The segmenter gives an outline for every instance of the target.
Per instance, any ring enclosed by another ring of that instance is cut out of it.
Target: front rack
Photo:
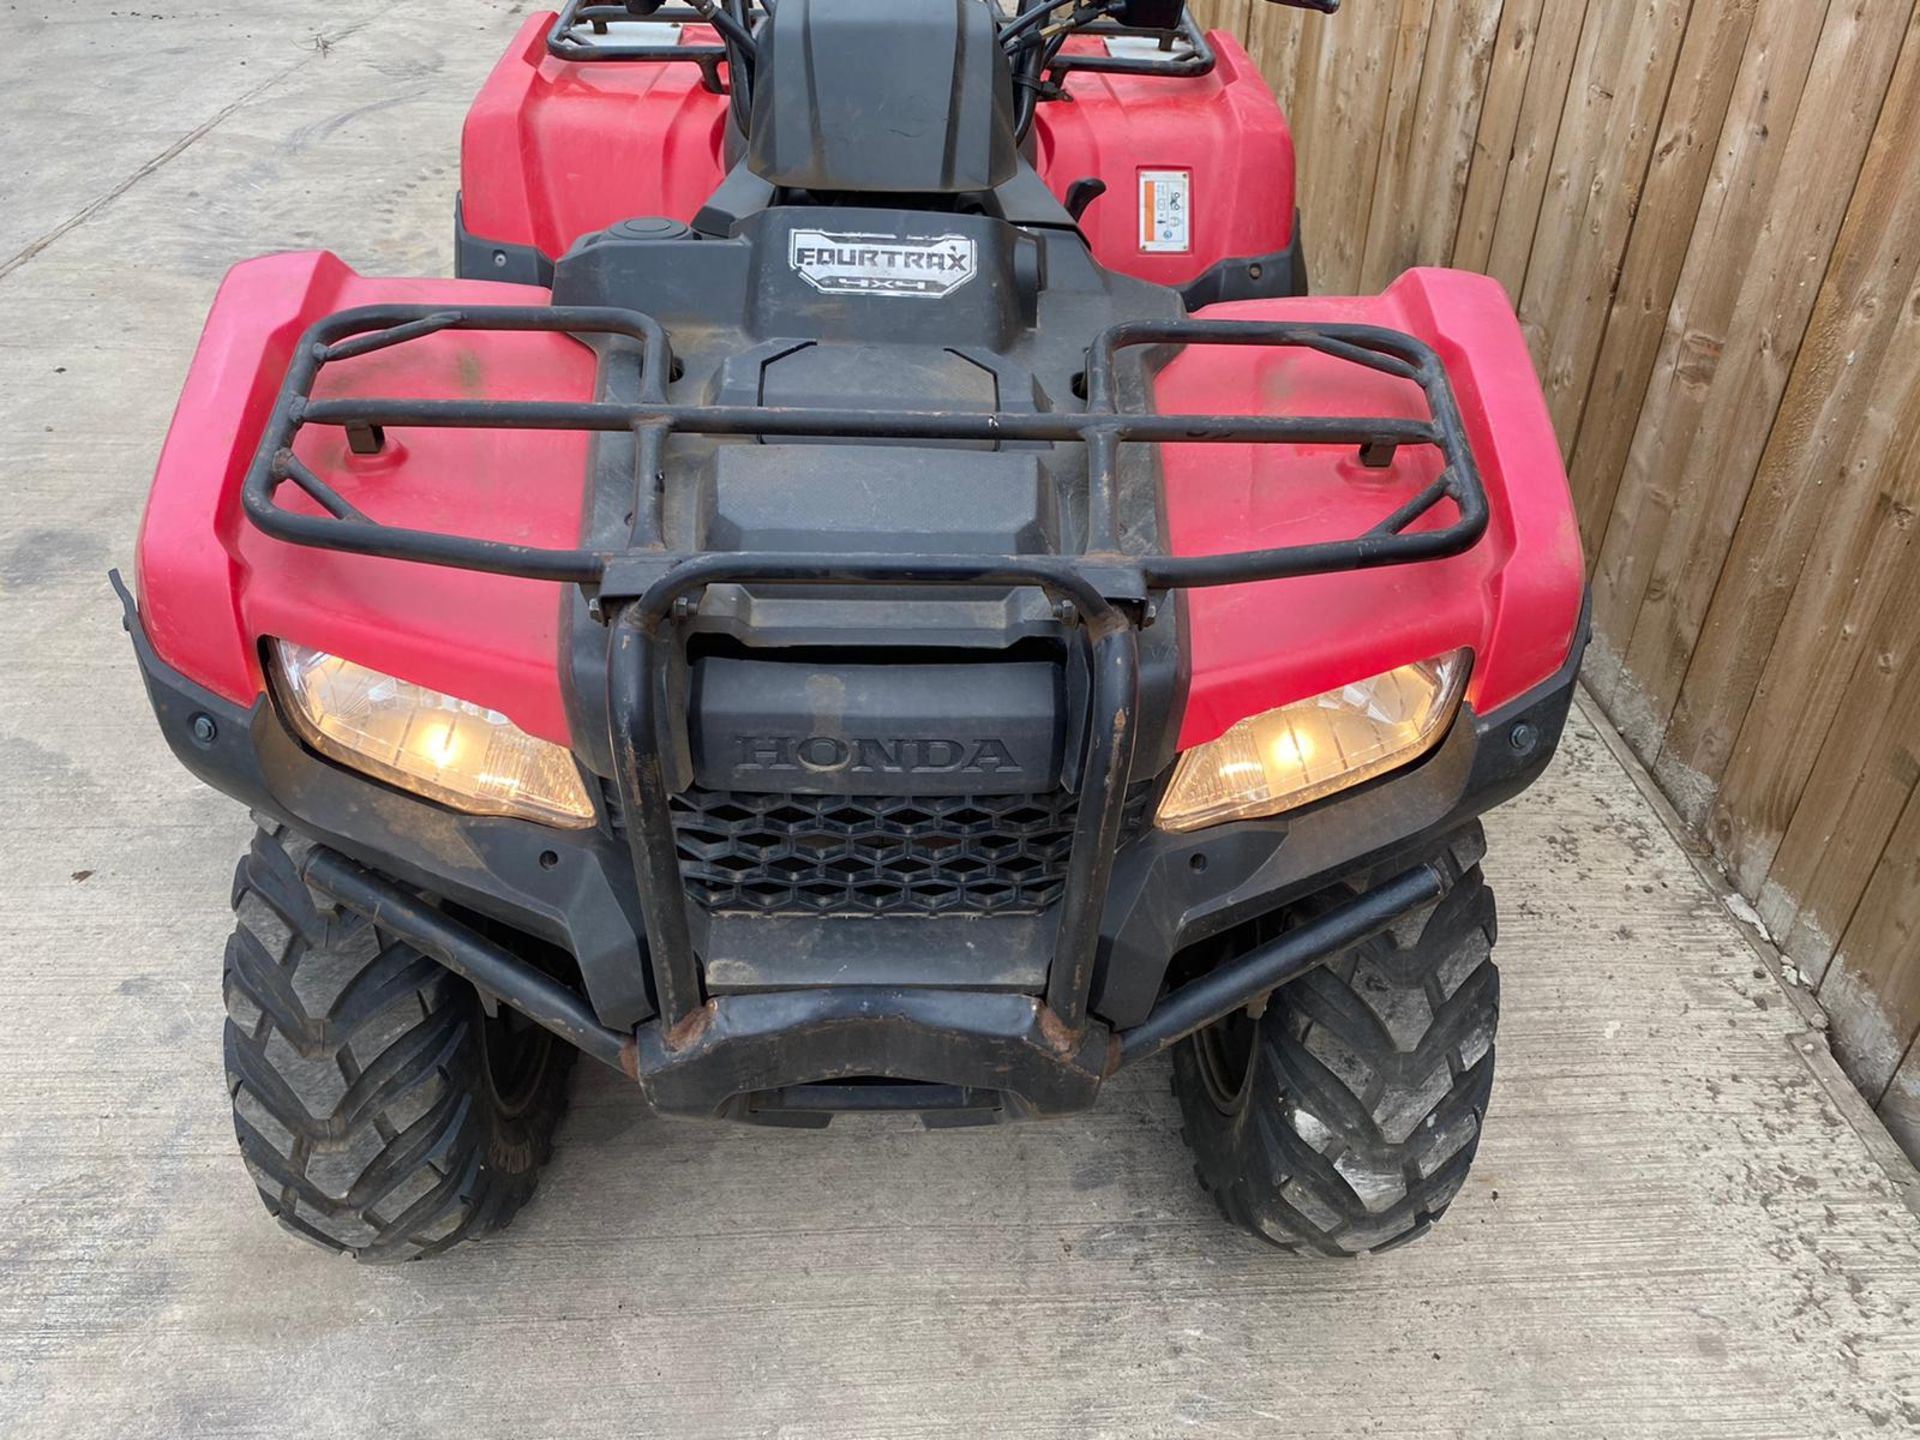
[[[714,584],[1038,587],[1085,633],[1093,682],[1077,818],[1040,1024],[1066,1044],[1085,1038],[1098,935],[1131,772],[1139,671],[1137,630],[1152,622],[1156,593],[1436,560],[1467,551],[1487,530],[1489,505],[1446,370],[1431,346],[1399,331],[1362,325],[1213,320],[1125,322],[1100,333],[1089,349],[1085,411],[1036,413],[674,404],[666,396],[674,361],[669,333],[654,317],[621,308],[380,305],[347,310],[318,321],[301,340],[243,488],[243,508],[256,527],[287,544],[583,586],[611,628],[607,680],[616,776],[628,827],[663,1040],[671,1049],[699,1038],[705,1009],[671,818],[667,757],[678,753],[666,680],[681,603]],[[1087,542],[1080,554],[1043,556],[672,551],[663,536],[665,445],[673,435],[1082,444],[1087,464]],[[637,441],[632,526],[621,550],[543,548],[386,526],[350,503],[293,452],[305,426],[339,427],[356,453],[378,453],[388,428],[515,429],[632,434]],[[1118,535],[1119,449],[1126,444],[1273,444],[1357,447],[1364,464],[1386,467],[1401,445],[1433,446],[1443,463],[1436,479],[1356,538],[1210,556],[1124,554]],[[1309,350],[1420,386],[1430,418],[1171,414],[1122,408],[1118,356],[1132,347],[1198,345]],[[636,403],[312,397],[324,367],[449,331],[540,332],[603,337],[604,365],[637,366]],[[276,491],[291,482],[325,513],[299,513],[277,504]],[[1456,511],[1444,525],[1413,528],[1446,502]]]
[[[616,594],[636,573],[740,561],[740,557],[666,553],[660,519],[663,450],[670,435],[1085,444],[1088,460],[1088,542],[1082,557],[848,556],[844,565],[815,556],[754,556],[765,581],[838,583],[871,573],[873,583],[946,583],[979,575],[983,566],[1076,588],[1097,575],[1113,600],[1137,600],[1152,590],[1228,585],[1444,558],[1470,547],[1486,528],[1487,500],[1444,366],[1425,342],[1388,328],[1352,324],[1214,320],[1121,323],[1098,335],[1089,350],[1085,411],[883,411],[821,406],[672,404],[665,393],[674,358],[666,330],[649,315],[611,307],[447,307],[382,304],[343,311],[317,322],[302,339],[244,486],[244,506],[259,528],[288,543],[428,564],[579,584]],[[549,430],[633,434],[639,439],[633,530],[621,550],[550,549],[390,527],[354,508],[292,452],[296,435],[310,424],[345,429],[356,452],[378,451],[388,427]],[[1367,464],[1384,468],[1401,445],[1438,448],[1444,468],[1422,492],[1354,539],[1210,556],[1123,556],[1117,530],[1120,446],[1128,443],[1356,446]],[[629,342],[608,357],[638,366],[638,402],[311,398],[324,367],[445,331],[541,332],[599,336]],[[1176,414],[1121,409],[1118,399],[1118,354],[1135,347],[1185,345],[1307,349],[1416,384],[1426,396],[1431,418]],[[301,515],[276,505],[273,495],[287,481],[309,494],[328,514]],[[1448,499],[1459,513],[1440,529],[1411,528]]]

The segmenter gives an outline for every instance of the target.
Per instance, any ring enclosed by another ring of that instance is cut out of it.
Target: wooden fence
[[[1516,300],[1567,457],[1596,593],[1587,685],[1828,1006],[1842,1063],[1910,1148],[1920,1152],[1920,562],[1914,518],[1920,503],[1920,13],[1913,0],[1353,0],[1334,18],[1247,0],[1195,0],[1202,19],[1241,35],[1291,115],[1300,149],[1308,254],[1316,290],[1377,289],[1412,264],[1449,264],[1493,274]]]

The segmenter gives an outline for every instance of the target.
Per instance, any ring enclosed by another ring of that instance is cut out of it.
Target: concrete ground
[[[555,1163],[534,1204],[504,1237],[425,1266],[364,1271],[292,1241],[262,1215],[234,1151],[219,1065],[218,972],[226,888],[247,820],[172,764],[149,719],[103,571],[128,561],[145,485],[207,303],[225,266],[254,252],[327,243],[368,271],[445,273],[461,111],[523,12],[503,3],[420,6],[312,0],[242,8],[148,0],[144,12],[5,0],[0,26],[0,769],[14,802],[0,849],[0,1433],[8,1436],[742,1434],[785,1436],[1283,1434],[1800,1436],[1910,1433],[1920,1427],[1920,1227],[1818,1041],[1589,722],[1578,720],[1548,781],[1492,823],[1506,990],[1498,1089],[1478,1169],[1445,1225],[1410,1251],[1345,1267],[1286,1262],[1223,1225],[1191,1182],[1162,1065],[1124,1076],[1093,1116],[1048,1126],[929,1136],[910,1123],[845,1123],[822,1135],[682,1127],[643,1118],[620,1080],[583,1069]]]

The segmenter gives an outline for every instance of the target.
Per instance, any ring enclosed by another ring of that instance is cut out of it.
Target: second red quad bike
[[[1477,1145],[1491,1088],[1498,990],[1479,816],[1538,777],[1561,736],[1584,636],[1581,552],[1556,439],[1509,302],[1486,278],[1420,269],[1374,297],[1307,297],[1287,123],[1242,50],[1159,0],[796,0],[586,5],[531,19],[471,113],[456,226],[459,279],[368,279],[325,252],[242,263],[220,290],[152,488],[126,618],[162,730],[184,764],[257,815],[225,961],[226,1067],[241,1150],[269,1210],[297,1234],[369,1261],[418,1258],[504,1224],[534,1191],[578,1051],[625,1073],[657,1115],[822,1126],[838,1112],[909,1111],[944,1126],[1083,1112],[1115,1073],[1166,1053],[1201,1183],[1232,1221],[1290,1251],[1353,1256],[1419,1236],[1455,1199]]]

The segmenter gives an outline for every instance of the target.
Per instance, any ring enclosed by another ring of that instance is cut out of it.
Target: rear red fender
[[[1154,283],[1182,287],[1223,261],[1273,255],[1291,245],[1295,214],[1296,158],[1287,119],[1251,60],[1233,35],[1217,30],[1207,37],[1217,57],[1213,74],[1188,80],[1079,72],[1068,77],[1069,102],[1040,105],[1034,128],[1036,167],[1052,192],[1063,201],[1073,182],[1085,176],[1105,181],[1109,190],[1086,210],[1080,225],[1097,259],[1110,269]],[[1186,175],[1183,202],[1191,207],[1190,248],[1183,252],[1154,252],[1143,232],[1144,186],[1153,175]],[[1069,50],[1096,50],[1103,42],[1083,35],[1069,42]]]
[[[1271,255],[1292,243],[1296,155],[1286,119],[1249,58],[1231,34],[1212,32],[1217,65],[1211,76],[1183,79],[1075,73],[1067,80],[1071,101],[1041,106],[1034,130],[1036,166],[1051,191],[1063,200],[1075,180],[1097,177],[1109,186],[1081,222],[1096,257],[1111,269],[1157,283],[1183,286],[1223,260]],[[531,16],[469,111],[461,148],[464,221],[472,235],[497,243],[531,246],[556,259],[579,237],[631,217],[657,214],[689,223],[722,179],[726,100],[704,90],[695,64],[560,61],[546,51],[553,14]],[[1143,176],[1186,175],[1181,202],[1192,207],[1188,249],[1169,253],[1142,248]],[[682,43],[711,45],[718,39],[706,26],[682,31]],[[1093,52],[1103,41],[1077,36],[1069,48]]]
[[[723,178],[722,150],[727,100],[704,90],[697,65],[629,62],[574,63],[556,60],[546,50],[554,13],[530,16],[470,108],[462,137],[462,207],[469,232],[497,243],[533,246],[549,257],[561,257],[578,237],[635,216],[660,215],[689,223]],[[682,43],[715,45],[718,35],[702,25],[683,29]]]
[[[137,552],[143,618],[161,659],[238,704],[261,691],[260,638],[282,636],[504,712],[531,734],[569,744],[559,674],[560,590],[551,584],[290,547],[268,539],[243,519],[240,487],[299,334],[321,315],[374,302],[537,303],[545,292],[488,282],[363,279],[330,254],[296,254],[249,261],[232,272],[218,295],[159,465]],[[1470,553],[1442,562],[1191,592],[1186,613],[1193,679],[1180,744],[1204,743],[1246,715],[1464,645],[1477,655],[1468,700],[1484,714],[1548,678],[1568,656],[1578,618],[1583,572],[1575,522],[1552,427],[1511,309],[1493,281],[1453,272],[1415,271],[1378,297],[1250,302],[1208,310],[1208,316],[1344,320],[1403,328],[1435,345],[1449,369],[1492,505],[1490,533]],[[315,429],[301,437],[300,455],[360,509],[392,523],[565,549],[577,541],[588,443],[581,433],[435,430],[394,432],[382,456],[352,457],[338,433]],[[1342,448],[1189,445],[1163,451],[1170,545],[1185,555],[1357,535],[1432,478],[1436,457],[1409,448],[1389,470],[1367,470]],[[448,332],[328,368],[319,393],[515,399],[589,399],[593,390],[593,354],[563,335]],[[1191,347],[1159,377],[1161,407],[1216,412],[1419,414],[1420,396],[1404,383],[1309,353]],[[280,503],[306,503],[288,486]]]

